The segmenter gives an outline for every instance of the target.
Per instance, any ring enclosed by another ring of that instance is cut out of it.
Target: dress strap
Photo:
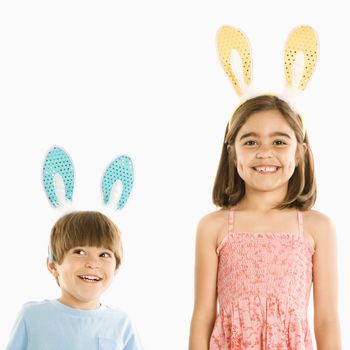
[[[231,207],[229,211],[228,218],[228,233],[229,235],[233,234],[234,230],[234,207]]]
[[[297,212],[298,218],[299,231],[299,235],[302,237],[304,235],[303,218],[303,214],[302,212],[298,210]]]

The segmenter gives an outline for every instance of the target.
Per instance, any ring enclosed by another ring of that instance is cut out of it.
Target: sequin
[[[64,183],[66,200],[72,201],[73,192],[74,188],[74,168],[71,160],[67,153],[58,147],[54,147],[48,154],[45,160],[43,170],[43,181],[45,190],[48,198],[52,206],[57,207],[62,203],[58,203],[54,182],[54,178],[56,174],[60,175]]]
[[[102,186],[103,198],[105,204],[109,203],[112,188],[117,181],[120,181],[122,184],[122,192],[119,200],[115,209],[122,209],[127,201],[130,195],[133,185],[134,179],[133,168],[133,164],[131,158],[125,155],[123,155],[116,158],[107,168],[103,176],[102,182]]]
[[[237,94],[240,96],[243,94],[242,88],[232,70],[230,58],[233,50],[237,51],[241,59],[243,67],[243,71],[244,79],[246,85],[250,85],[251,81],[251,51],[248,39],[244,35],[241,31],[232,27],[228,26],[224,26],[219,30],[217,42],[218,46],[219,56],[224,69],[230,80]]]
[[[293,75],[292,67],[295,60],[298,52],[302,52],[304,56],[304,72],[298,87],[300,90],[304,90],[313,73],[315,67],[318,54],[318,41],[316,33],[311,27],[307,26],[302,26],[297,28],[292,32],[287,40],[284,55],[284,60],[285,74],[287,86],[292,85]]]

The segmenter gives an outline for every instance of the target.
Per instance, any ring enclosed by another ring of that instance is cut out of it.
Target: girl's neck
[[[237,205],[237,208],[241,210],[257,211],[262,212],[268,212],[273,210],[285,197],[285,190],[269,192],[261,192],[250,190],[246,188],[246,192],[244,197],[242,199]]]

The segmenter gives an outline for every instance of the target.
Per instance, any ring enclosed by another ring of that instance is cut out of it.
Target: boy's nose
[[[94,268],[99,268],[101,265],[101,263],[98,258],[89,258],[86,262],[86,267],[96,269]]]

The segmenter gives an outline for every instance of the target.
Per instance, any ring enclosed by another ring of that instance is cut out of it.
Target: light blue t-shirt
[[[143,348],[134,328],[125,312],[119,309],[115,310],[103,305],[98,310],[81,310],[68,307],[55,300],[46,300],[41,302],[31,302],[24,304],[12,331],[11,338],[6,350],[142,350]]]

